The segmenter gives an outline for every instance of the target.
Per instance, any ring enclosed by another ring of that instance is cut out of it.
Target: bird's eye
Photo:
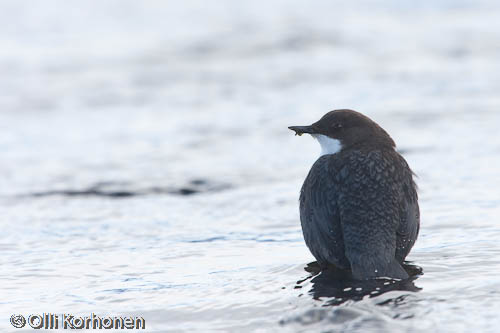
[[[332,127],[338,129],[338,128],[342,128],[342,124],[338,123],[336,123],[332,125]]]

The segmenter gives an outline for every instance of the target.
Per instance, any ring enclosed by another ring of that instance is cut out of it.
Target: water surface
[[[494,332],[500,323],[500,258],[500,190],[500,137],[498,133],[500,98],[500,46],[499,5],[493,1],[441,1],[421,5],[406,1],[344,3],[335,1],[321,1],[305,4],[297,1],[247,2],[220,1],[207,7],[204,1],[163,2],[87,1],[76,6],[63,1],[39,2],[1,1],[0,17],[5,27],[0,33],[0,145],[3,154],[0,165],[1,249],[0,326],[3,331],[21,332],[9,325],[10,314],[58,313],[144,316],[148,332],[198,331],[259,332],[278,331],[385,331]],[[303,241],[298,214],[298,194],[302,182],[320,150],[316,142],[305,136],[295,138],[286,126],[311,123],[333,108],[352,108],[369,115],[389,132],[418,177],[422,222],[420,236],[408,259],[424,273],[379,294],[356,293],[356,286],[330,283],[327,275],[313,276],[303,269],[313,260]]]

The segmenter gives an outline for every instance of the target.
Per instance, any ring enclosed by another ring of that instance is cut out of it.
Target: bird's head
[[[319,121],[307,126],[290,126],[288,128],[294,131],[299,136],[305,133],[309,134],[319,141],[322,149],[321,155],[330,154],[334,154],[344,149],[360,145],[368,147],[382,147],[395,148],[395,143],[385,130],[369,118],[358,112],[351,110],[344,109],[327,112]]]

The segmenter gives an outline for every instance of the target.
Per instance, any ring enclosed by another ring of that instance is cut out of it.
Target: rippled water
[[[0,146],[2,150],[0,188],[1,219],[0,330],[20,332],[9,324],[11,314],[58,313],[144,316],[148,331],[441,331],[498,331],[500,305],[500,175],[500,137],[498,133],[500,98],[500,6],[494,1],[435,1],[431,3],[359,1],[356,5],[333,1],[216,2],[192,1],[181,2],[87,1],[77,5],[62,0],[45,2],[2,1],[0,40]],[[339,281],[326,274],[316,275],[305,270],[313,259],[302,240],[298,214],[298,191],[320,148],[311,138],[293,136],[286,126],[311,123],[333,108],[353,108],[368,115],[389,131],[418,177],[422,222],[420,236],[408,259],[423,271],[408,282],[380,281],[361,285]]]

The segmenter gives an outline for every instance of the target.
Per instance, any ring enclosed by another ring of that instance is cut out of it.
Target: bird
[[[414,174],[406,161],[396,150],[395,142],[383,128],[362,113],[347,109],[329,111],[319,121],[307,126],[290,126],[296,135],[309,134],[318,141],[321,147],[320,157],[313,164],[301,188],[299,202],[301,225],[305,242],[322,270],[331,265],[342,270],[349,270],[354,280],[366,280],[379,278],[404,279],[410,277],[402,265],[418,237],[420,226],[420,212],[418,202],[417,186],[414,180]]]

